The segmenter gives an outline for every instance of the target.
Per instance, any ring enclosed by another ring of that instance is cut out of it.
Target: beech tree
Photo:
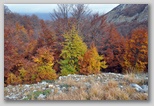
[[[62,58],[61,62],[60,60],[61,68],[61,74],[64,75],[73,74],[79,71],[78,58],[78,57],[83,56],[87,49],[87,47],[85,43],[83,42],[81,37],[79,36],[77,31],[75,27],[73,27],[70,31],[64,34],[65,41],[64,42],[62,51],[60,55]]]
[[[53,69],[54,61],[53,53],[52,53],[50,48],[46,47],[41,47],[43,48],[40,48],[37,50],[37,54],[36,54],[34,58],[33,56],[33,60],[36,64],[37,62],[37,70],[38,74],[36,80],[38,81],[45,80],[49,80],[56,79],[57,77],[55,70]]]
[[[97,49],[94,44],[95,43],[93,43],[90,48],[84,55],[84,56],[79,58],[79,67],[80,65],[79,69],[81,70],[79,70],[81,74],[86,74],[84,75],[92,74],[96,74],[100,73],[101,68],[105,69],[106,67],[107,69],[106,61],[105,63],[103,55],[99,55]]]
[[[129,68],[133,68],[132,67],[136,69],[137,69],[138,73],[139,72],[147,71],[148,59],[148,31],[146,29],[142,28],[138,28],[134,30],[131,35],[130,39],[127,40],[126,47],[126,51],[124,55],[124,61],[123,68],[124,66],[125,70],[129,70]]]
[[[117,28],[113,25],[109,25],[111,26],[107,28],[106,31],[107,32],[106,35],[103,36],[102,42],[102,46],[101,49],[102,47],[101,51],[102,49],[102,54],[104,54],[106,62],[107,62],[108,68],[111,72],[111,70],[115,72],[118,72],[116,71],[120,72],[122,71],[122,67],[121,64],[120,64],[123,59],[124,54],[125,50],[125,40],[119,33],[116,29]]]

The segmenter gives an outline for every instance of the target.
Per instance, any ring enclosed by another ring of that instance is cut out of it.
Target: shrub
[[[20,77],[15,75],[16,74],[10,73],[9,72],[8,77],[6,81],[7,84],[11,84],[15,85],[21,83],[22,81]]]

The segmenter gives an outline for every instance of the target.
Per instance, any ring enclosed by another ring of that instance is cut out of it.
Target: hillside
[[[125,75],[112,73],[100,73],[102,74],[84,76],[86,75],[76,75],[60,76],[57,80],[53,81],[54,80],[50,81],[51,80],[39,82],[35,84],[26,84],[18,85],[14,86],[10,85],[4,88],[4,96],[5,100],[148,100],[148,74],[129,74]]]
[[[59,4],[59,9],[50,17],[54,20],[43,20],[35,15],[30,16],[11,12],[7,6],[4,6],[4,97],[5,100],[148,100],[148,11],[148,5],[122,4],[118,6],[106,14],[104,15],[99,15],[98,13],[92,14],[89,13],[89,9],[83,4],[73,5]],[[71,7],[72,14],[70,18],[68,11]]]
[[[142,27],[146,27],[147,29],[148,25],[148,4],[120,4],[109,12],[105,14],[107,22],[116,24],[117,27],[118,25],[118,30],[120,31],[122,35],[128,35],[131,31],[132,29],[142,26]]]

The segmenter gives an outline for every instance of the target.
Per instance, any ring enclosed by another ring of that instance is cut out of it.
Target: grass
[[[24,100],[37,100],[37,97],[41,94],[45,95],[49,95],[50,94],[50,90],[46,90],[42,91],[39,91],[33,92],[27,95],[27,99],[26,97]]]
[[[107,74],[101,73],[103,74],[94,75],[82,76],[76,75],[78,76],[67,76],[54,81],[48,81],[55,87],[46,87],[48,88],[44,90],[40,89],[41,90],[37,89],[37,91],[33,92],[28,92],[27,97],[25,100],[38,100],[38,96],[41,94],[46,95],[45,100],[148,100],[148,93],[142,93],[138,92],[133,88],[129,86],[131,82],[132,83],[135,83],[141,85],[145,84],[144,83],[144,74],[139,78],[136,77],[136,74],[132,73],[128,73],[119,77],[119,79],[118,80],[116,76],[115,78],[115,74]],[[5,90],[4,91],[7,95],[7,90]],[[80,79],[80,80],[77,79],[81,78]]]
[[[100,82],[92,82],[91,80],[91,87],[87,88],[84,83],[85,83],[84,81],[76,82],[74,80],[70,80],[70,78],[68,82],[66,80],[66,83],[70,85],[71,83],[73,86],[77,86],[78,88],[77,90],[73,91],[70,89],[69,88],[68,92],[64,92],[60,94],[52,94],[47,97],[47,100],[147,100],[148,98],[148,94],[142,93],[137,92],[136,90],[130,87],[126,84],[123,86],[125,86],[122,90],[119,86],[119,82],[112,80],[111,80],[105,84]],[[135,81],[135,79],[134,79],[130,81]],[[128,80],[130,80],[129,78]]]

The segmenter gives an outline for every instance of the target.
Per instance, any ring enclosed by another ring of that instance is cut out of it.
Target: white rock
[[[59,79],[60,80],[63,78],[60,76]]]
[[[47,96],[42,94],[41,94],[36,98],[39,99],[43,99]]]
[[[12,88],[13,92],[15,92],[17,90],[14,88]]]
[[[61,94],[63,92],[60,90],[58,90],[57,94]]]
[[[98,75],[97,80],[99,81],[101,79]]]
[[[48,83],[44,81],[40,84],[45,85],[49,84]]]
[[[140,87],[144,90],[142,91],[147,93],[148,91],[148,86],[146,85],[143,85]]]
[[[27,96],[23,96],[22,100],[27,99]]]
[[[81,80],[78,78],[76,78],[77,83],[79,81]]]
[[[118,86],[120,87],[118,88],[123,89],[123,86],[121,85]]]
[[[55,88],[55,86],[51,84],[47,86],[50,88]]]
[[[87,85],[85,86],[89,88],[91,85],[89,82],[87,82],[83,84]]]
[[[29,88],[31,86],[29,85],[25,85],[26,88]]]
[[[66,87],[62,87],[62,90],[65,91],[66,89]]]
[[[33,90],[33,92],[36,92],[38,90]]]
[[[77,90],[78,88],[76,86],[72,86],[71,89],[73,91]]]
[[[56,87],[60,87],[60,85],[55,85]]]
[[[135,91],[141,92],[144,90],[137,84],[133,84],[135,83],[129,85],[137,90]]]
[[[51,89],[51,92],[54,93],[54,89]]]

